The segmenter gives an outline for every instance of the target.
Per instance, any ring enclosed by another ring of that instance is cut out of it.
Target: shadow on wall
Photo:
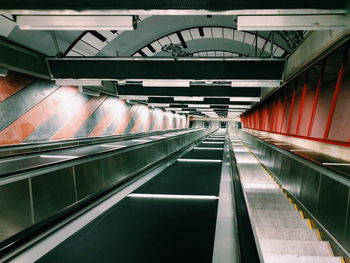
[[[134,132],[143,132],[169,129],[186,128],[186,117],[164,111],[160,109],[151,109],[144,105],[131,105],[112,96],[102,95],[98,97],[93,97],[78,93],[77,87],[57,86],[51,81],[37,79],[18,73],[10,72],[7,77],[0,77],[0,145],[16,144],[26,142],[48,141],[112,135]]]

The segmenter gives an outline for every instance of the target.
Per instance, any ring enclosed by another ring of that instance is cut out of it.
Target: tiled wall
[[[7,77],[0,77],[0,145],[16,144],[26,142],[47,141],[98,136],[118,134],[133,132],[140,132],[182,128],[186,127],[186,117],[156,109],[151,109],[144,105],[131,105],[112,96],[102,95],[98,98],[80,94],[77,87],[69,87],[65,86],[57,87],[53,82],[37,79],[21,74],[10,72]]]
[[[346,43],[306,70],[268,98],[246,113],[241,118],[245,128],[279,134],[350,147],[350,141],[350,47],[350,40]]]

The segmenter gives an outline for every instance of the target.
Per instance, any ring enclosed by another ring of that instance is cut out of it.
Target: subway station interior
[[[0,262],[81,263],[256,263],[350,263],[350,4],[343,0],[324,1],[278,0],[50,0],[0,0]]]

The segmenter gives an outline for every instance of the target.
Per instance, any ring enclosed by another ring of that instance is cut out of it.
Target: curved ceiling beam
[[[204,39],[197,39],[186,42],[188,48],[185,50],[189,53],[195,53],[207,50],[224,50],[229,52],[241,54],[244,56],[248,56],[255,57],[255,47],[246,43],[238,41],[220,38],[207,39],[203,38]],[[259,56],[260,54],[264,57],[269,57],[270,53],[258,48],[257,50]],[[169,57],[169,53],[161,51],[161,52],[155,53],[154,57],[155,56],[165,56]]]
[[[130,56],[148,44],[167,35],[190,28],[203,27],[221,27],[234,28],[236,27],[235,16],[213,16],[209,18],[206,16],[152,16],[139,23],[137,29],[134,31],[126,31],[115,38],[107,45],[100,50],[97,55],[100,56],[116,56],[117,53],[120,56]],[[291,51],[284,39],[276,34],[274,40],[277,45],[289,52]],[[258,31],[258,35],[266,39],[268,38],[269,32]]]
[[[244,57],[244,55],[243,54],[239,54],[234,52],[223,50],[216,49],[214,50],[204,50],[197,52],[192,53],[191,55],[194,57]]]

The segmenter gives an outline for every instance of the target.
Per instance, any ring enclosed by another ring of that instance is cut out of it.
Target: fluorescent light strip
[[[148,96],[144,96],[128,95],[119,95],[119,99],[121,99],[128,100],[126,99],[133,100],[148,100]]]
[[[180,111],[183,109],[181,108],[165,108],[165,110],[172,111]]]
[[[214,112],[214,109],[208,108],[197,108],[197,111],[199,111],[203,113],[209,113]]]
[[[191,108],[210,108],[210,105],[206,104],[188,104],[188,107]]]
[[[179,195],[161,194],[143,194],[131,193],[133,194],[129,194],[128,197],[135,198],[148,198],[155,199],[153,198],[162,199],[193,199],[210,200],[214,200],[219,198],[217,196],[205,195]]]
[[[202,143],[209,144],[224,144],[224,142],[204,142],[206,141],[202,142]]]
[[[323,165],[336,166],[350,166],[350,163],[330,163],[324,162],[326,163],[322,163]]]
[[[101,80],[97,80],[91,79],[93,80],[87,79],[57,79],[54,83],[58,86],[102,86],[102,82]]]
[[[199,150],[222,150],[225,148],[215,148],[201,147],[195,147],[192,149]]]
[[[41,158],[76,158],[80,156],[71,156],[57,155],[40,155]]]
[[[143,80],[142,83],[143,87],[190,87],[190,81],[182,80]]]
[[[300,31],[309,30],[330,30],[341,29],[349,25],[349,20],[347,16],[341,15],[322,15],[315,14],[311,15],[259,15],[237,16],[237,30],[242,31],[275,31],[302,30]]]
[[[171,104],[161,103],[149,103],[148,106],[164,107],[169,107],[170,105]]]
[[[239,109],[237,108],[242,109],[249,108],[252,106],[250,105],[229,105],[230,110],[231,109],[235,108]]]
[[[174,101],[204,101],[204,98],[202,97],[194,97],[180,96],[176,96],[178,97],[174,97]]]
[[[276,88],[280,86],[280,81],[272,80],[235,80],[231,81],[231,87],[263,87]]]
[[[132,16],[119,16],[83,15],[20,15],[16,17],[16,22],[19,28],[23,30],[90,30],[134,30],[135,26],[135,22]]]
[[[179,159],[176,161],[183,162],[202,162],[209,163],[207,162],[212,163],[221,163],[222,161],[223,160],[209,159]]]
[[[231,100],[229,101],[233,102],[237,101],[252,102],[258,102],[260,101],[260,97],[233,97],[229,99]]]

